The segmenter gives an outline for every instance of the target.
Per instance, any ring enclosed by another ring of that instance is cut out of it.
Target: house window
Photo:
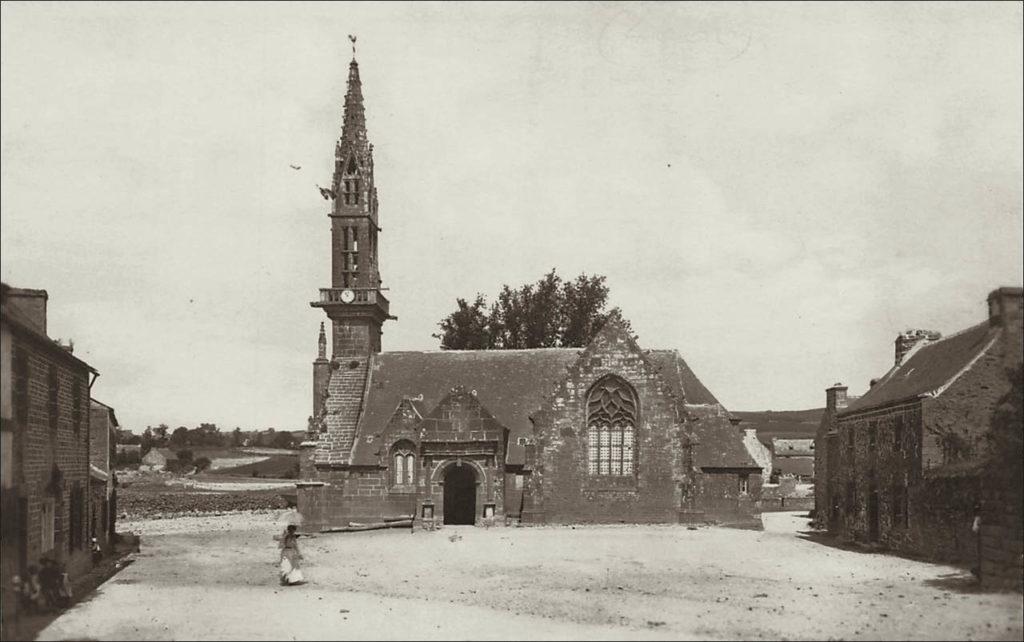
[[[902,484],[894,483],[891,490],[892,516],[892,523],[893,527],[902,526],[904,521],[903,517],[905,510],[905,489]]]
[[[869,447],[873,450],[876,446],[877,438],[877,422],[872,420],[869,424]]]
[[[902,451],[903,443],[904,419],[902,415],[898,415],[895,419],[894,434],[894,447],[897,452]]]
[[[524,485],[524,475],[518,474],[515,475],[514,488],[517,490],[522,490]]]
[[[637,418],[637,398],[631,386],[619,377],[607,376],[596,383],[588,394],[587,403],[588,448],[588,470],[591,475],[612,476],[627,476],[634,474],[634,455],[635,429]]]
[[[56,431],[58,426],[59,412],[59,406],[58,402],[59,396],[59,378],[56,366],[50,365],[48,373],[48,409],[49,423],[51,430]]]
[[[29,365],[27,354],[23,348],[18,347],[13,350],[12,358],[13,398],[15,419],[22,425],[27,424],[29,413],[29,397],[28,393]]]
[[[742,494],[747,494],[749,491],[749,474],[740,474],[739,477],[739,492]]]
[[[41,534],[41,552],[45,553],[52,550],[55,544],[55,499],[48,498],[43,500],[40,512]]]
[[[73,404],[72,417],[73,427],[76,434],[79,432],[81,426],[82,414],[82,388],[81,381],[76,377],[73,387]]]

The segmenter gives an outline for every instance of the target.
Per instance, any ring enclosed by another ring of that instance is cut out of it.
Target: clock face
[[[355,298],[355,293],[351,290],[347,289],[341,292],[341,298],[342,302],[347,303],[351,303]]]

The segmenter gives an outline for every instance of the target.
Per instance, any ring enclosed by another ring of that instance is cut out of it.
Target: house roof
[[[119,427],[115,412],[113,408],[95,399],[90,399],[92,410],[107,411],[111,420],[113,427]]]
[[[1,305],[0,310],[0,318],[4,323],[8,324],[22,336],[28,338],[54,356],[71,363],[94,374],[99,374],[96,370],[86,362],[76,357],[67,349],[33,326],[14,305]]]
[[[813,457],[804,456],[798,457],[779,457],[773,457],[773,472],[776,471],[783,475],[788,475],[811,476],[814,472],[814,461]]]
[[[775,456],[779,456],[783,457],[790,456],[814,456],[814,438],[808,438],[788,439],[780,438],[772,438],[771,448]]]
[[[697,442],[693,450],[694,465],[701,468],[762,468],[756,462],[743,442],[741,430],[728,422],[730,414],[718,403],[701,405],[686,404],[684,409],[698,420],[688,425]]]
[[[377,465],[381,445],[377,439],[404,398],[411,398],[422,416],[434,408],[455,387],[461,385],[468,391],[475,391],[480,403],[490,411],[499,424],[510,431],[507,462],[514,465],[525,462],[525,448],[517,443],[518,438],[531,436],[534,430],[529,416],[541,407],[544,397],[552,392],[568,373],[567,368],[576,361],[582,350],[578,348],[549,348],[545,349],[507,350],[387,352],[374,355],[367,395],[352,454],[352,465]],[[676,350],[651,350],[645,354],[662,372],[668,384],[689,403],[718,405],[717,400],[697,378]],[[738,438],[737,445],[745,452]]]
[[[902,364],[894,367],[863,395],[837,414],[841,416],[881,407],[927,395],[937,396],[971,366],[975,360],[985,353],[1000,335],[1002,329],[998,326],[992,326],[986,321],[958,333],[936,341],[926,343],[909,353]]]

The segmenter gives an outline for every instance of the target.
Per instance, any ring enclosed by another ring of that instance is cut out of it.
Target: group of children
[[[39,613],[55,609],[65,608],[71,604],[72,598],[72,586],[64,565],[48,557],[44,557],[40,561],[41,568],[31,564],[27,570],[27,576],[23,579],[17,575],[12,578],[13,589],[19,600],[21,606],[26,612]]]

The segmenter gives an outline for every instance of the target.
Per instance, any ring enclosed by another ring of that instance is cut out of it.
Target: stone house
[[[815,443],[813,438],[786,438],[774,437],[771,441],[770,449],[772,453],[772,477],[777,478],[788,476],[793,477],[800,481],[813,481],[815,477],[814,468]]]
[[[883,545],[893,550],[939,560],[978,562],[979,535],[971,531],[985,484],[986,439],[996,403],[1010,388],[1007,370],[1021,363],[1021,288],[999,288],[988,296],[988,320],[944,338],[933,332],[907,332],[896,339],[895,365],[860,398],[848,400],[845,386],[837,384],[826,391],[827,406],[816,451],[824,466],[817,502],[819,523],[841,538]]]
[[[327,357],[327,336],[321,324],[318,357],[313,363],[313,415],[302,451],[297,498],[307,529],[404,516],[450,524],[469,524],[517,519],[525,523],[609,522],[755,521],[762,471],[750,456],[728,412],[700,382],[676,350],[644,350],[618,323],[609,322],[586,348],[519,350],[382,352],[382,325],[393,317],[381,288],[378,260],[378,204],[371,147],[367,138],[359,68],[354,59],[350,65],[342,134],[336,146],[331,213],[331,287],[321,289],[319,299],[310,305],[324,309],[331,324],[331,358]]]
[[[92,398],[90,402],[90,427],[91,435],[90,458],[92,517],[90,524],[90,536],[95,538],[103,550],[108,551],[114,540],[116,517],[116,481],[113,466],[113,456],[118,425],[114,409]]]
[[[173,451],[168,448],[152,448],[142,457],[140,469],[155,471],[162,471],[166,469],[168,461],[174,460],[178,457]]]
[[[0,283],[0,369],[2,405],[0,432],[3,436],[2,484],[2,577],[5,584],[14,573],[24,574],[29,565],[38,565],[42,557],[52,557],[65,565],[72,578],[90,569],[89,530],[91,507],[88,497],[90,481],[90,390],[98,372],[73,354],[70,346],[61,345],[47,336],[47,293],[42,290],[20,289]]]

